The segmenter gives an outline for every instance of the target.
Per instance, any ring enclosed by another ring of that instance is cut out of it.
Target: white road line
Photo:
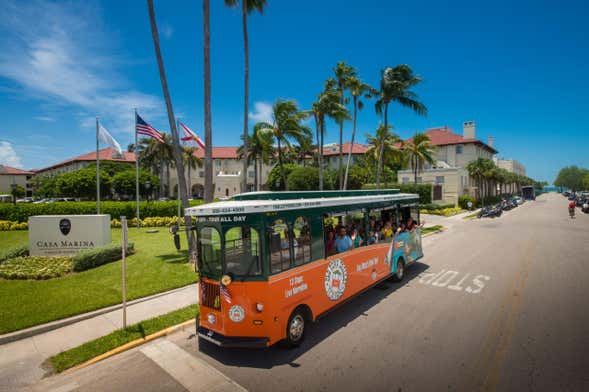
[[[158,365],[184,387],[188,390],[193,392],[200,391],[214,392],[221,391],[245,391],[247,390],[214,368],[203,361],[193,356],[173,343],[164,339],[162,339],[144,347],[140,351]]]

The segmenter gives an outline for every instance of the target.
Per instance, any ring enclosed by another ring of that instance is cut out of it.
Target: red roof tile
[[[438,128],[434,128],[428,129],[425,132],[429,137],[432,145],[441,146],[448,145],[463,144],[474,143],[480,145],[494,153],[499,152],[492,147],[481,141],[476,139],[465,139],[463,136],[453,133],[451,128],[443,127]],[[412,138],[406,140],[407,143],[412,140]]]
[[[323,156],[330,156],[339,155],[339,144],[332,144],[334,145],[324,146],[323,151]],[[352,154],[364,154],[368,150],[368,146],[359,143],[355,143],[352,150]],[[342,149],[344,154],[347,154],[349,151],[351,143],[347,142],[342,144]]]
[[[123,151],[123,156],[118,156],[116,150],[110,148],[107,148],[99,150],[99,159],[102,161],[107,161],[122,162],[135,163],[135,155],[133,152],[129,152]],[[36,172],[41,172],[52,169],[69,164],[74,162],[85,161],[96,161],[96,152],[94,151],[89,153],[78,156],[41,169],[36,170]]]
[[[31,175],[35,173],[32,171],[28,171],[0,164],[0,175]]]
[[[238,159],[238,155],[237,153],[238,147],[212,147],[212,155],[213,159]],[[204,158],[204,149],[200,148],[195,151],[194,155],[200,158]]]

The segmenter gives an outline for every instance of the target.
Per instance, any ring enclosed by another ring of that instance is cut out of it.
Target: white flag
[[[117,151],[120,155],[123,155],[123,153],[120,145],[110,134],[101,124],[99,124],[98,135],[99,140],[105,144],[109,145],[111,147]]]

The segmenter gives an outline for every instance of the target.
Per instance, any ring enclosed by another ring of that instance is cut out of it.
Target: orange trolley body
[[[201,279],[199,286],[200,294],[199,336],[220,346],[233,347],[265,347],[286,339],[290,345],[297,345],[304,337],[306,323],[312,321],[338,305],[379,282],[392,276],[402,277],[402,268],[421,257],[411,257],[405,252],[395,253],[393,248],[406,245],[383,241],[358,247],[348,251],[325,257],[324,233],[326,216],[336,217],[351,211],[360,216],[358,225],[370,225],[370,212],[394,212],[396,221],[402,219],[403,209],[416,211],[417,195],[401,194],[397,191],[380,192],[337,192],[337,199],[328,192],[302,192],[306,199],[288,199],[288,193],[259,193],[239,195],[244,199],[215,203],[187,209],[187,213],[196,217]],[[278,220],[285,229],[280,237],[270,229]],[[240,269],[233,266],[244,264],[250,276],[240,276]],[[255,199],[269,194],[279,199]],[[283,256],[277,271],[277,253]],[[297,229],[297,222],[306,221],[307,225]],[[251,271],[257,268],[258,273],[251,276]],[[254,208],[256,213],[247,215]]]

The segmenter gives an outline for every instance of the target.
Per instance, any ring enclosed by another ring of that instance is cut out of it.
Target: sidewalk
[[[51,356],[107,334],[122,327],[122,309],[117,309],[67,326],[6,344],[0,346],[0,380],[2,380],[2,389],[12,390],[22,388],[38,381],[43,377],[47,370],[43,368],[43,362]],[[151,299],[127,306],[127,324],[129,325],[173,311],[196,303],[198,294],[197,285],[193,284],[180,289],[173,290],[167,293],[163,293]]]

